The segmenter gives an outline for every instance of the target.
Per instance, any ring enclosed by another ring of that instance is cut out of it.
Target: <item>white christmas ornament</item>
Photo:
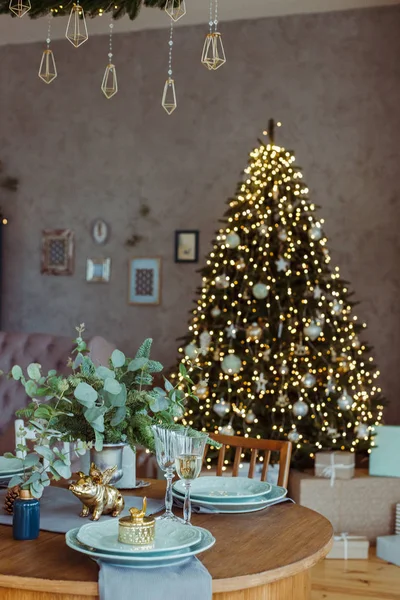
[[[351,407],[353,402],[352,397],[348,394],[346,390],[341,394],[341,395],[338,400],[338,405],[341,410],[349,410]]]
[[[216,277],[215,282],[217,289],[225,289],[229,287],[229,278],[225,275],[221,275]]]
[[[184,351],[186,356],[191,359],[195,358],[198,354],[199,350],[195,344],[191,343],[186,346]]]
[[[206,330],[201,333],[199,337],[200,343],[200,353],[205,356],[208,352],[211,341],[211,337],[210,333]]]
[[[334,382],[334,380],[330,377],[329,376],[327,383],[326,389],[325,391],[328,396],[333,392],[334,392],[336,388]]]
[[[268,233],[268,229],[267,225],[262,225],[258,228],[258,232],[262,235],[267,235]]]
[[[254,341],[259,340],[262,336],[262,328],[256,323],[258,322],[253,322],[246,330],[246,337],[252,341]]]
[[[284,376],[289,374],[289,369],[288,365],[284,363],[285,364],[282,364],[279,370],[279,373]]]
[[[236,327],[232,324],[230,324],[229,327],[226,328],[227,336],[231,339],[236,339],[237,331]]]
[[[213,409],[216,414],[220,417],[222,418],[223,417],[230,412],[231,407],[230,403],[226,402],[222,397],[218,403],[218,401],[213,405]]]
[[[319,225],[314,225],[314,226],[310,228],[308,232],[309,238],[313,241],[318,241],[323,237],[323,233],[321,227],[317,226]]]
[[[312,322],[307,326],[305,326],[303,330],[305,335],[306,336],[313,341],[314,341],[319,337],[322,332],[322,328],[314,321],[310,321]]]
[[[289,441],[296,443],[298,442],[300,438],[300,434],[298,433],[297,429],[293,429],[289,432],[288,437]]]
[[[290,402],[289,398],[286,393],[285,395],[283,392],[280,392],[276,404],[281,408],[285,408]]]
[[[221,367],[224,373],[229,374],[237,374],[240,370],[242,363],[240,358],[234,354],[229,354],[224,356],[223,361],[222,359]]]
[[[234,431],[232,425],[229,424],[220,428],[219,429],[219,433],[222,435],[234,436]]]
[[[245,418],[245,422],[249,424],[253,424],[256,418],[256,416],[252,410],[251,411],[250,409]]]
[[[215,306],[211,311],[211,315],[212,317],[217,318],[219,315],[220,317],[221,312],[220,308],[217,306]]]
[[[342,312],[343,308],[343,306],[339,301],[335,300],[333,303],[331,310],[332,314],[337,315],[338,315]]]
[[[315,385],[316,381],[316,380],[315,376],[311,373],[306,373],[302,378],[302,382],[305,387],[307,388],[311,388]]]
[[[241,241],[239,235],[234,232],[230,232],[226,237],[226,246],[230,248],[235,248],[240,245]]]
[[[285,242],[287,240],[288,236],[287,231],[283,229],[278,231],[278,238],[280,241]]]
[[[266,386],[268,382],[269,381],[265,378],[264,373],[262,373],[256,383],[257,391],[257,393],[260,393],[260,391],[264,391],[266,390]]]
[[[282,257],[280,257],[275,263],[277,267],[278,272],[284,272],[288,269],[289,265],[289,261],[286,260]]]
[[[203,380],[200,380],[199,382],[194,388],[195,395],[200,399],[205,399],[208,397],[209,391],[207,381]]]
[[[298,416],[303,417],[307,415],[309,409],[307,404],[303,401],[302,400],[298,400],[293,406],[292,411],[294,415],[298,417]]]
[[[268,292],[269,290],[268,286],[263,283],[260,282],[255,284],[252,288],[252,292],[255,298],[261,300],[259,299],[264,299],[268,296]]]
[[[314,289],[313,291],[313,295],[314,299],[321,299],[322,291],[318,284]]]
[[[368,425],[361,423],[363,424],[359,424],[356,428],[357,438],[360,439],[367,437],[369,433]]]

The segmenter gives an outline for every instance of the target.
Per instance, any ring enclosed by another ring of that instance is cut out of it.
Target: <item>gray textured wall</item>
[[[3,47],[0,68],[0,157],[21,182],[17,196],[3,195],[3,203],[11,222],[5,233],[4,256],[3,329],[44,332],[70,334],[75,324],[84,321],[90,334],[102,334],[130,353],[144,336],[154,336],[157,357],[166,364],[173,364],[177,345],[175,338],[186,331],[186,319],[199,279],[195,266],[173,263],[174,229],[195,228],[201,229],[201,255],[205,254],[228,195],[232,195],[248,154],[270,115],[285,122],[279,140],[295,150],[315,202],[320,203],[334,258],[361,301],[358,314],[369,322],[369,336],[381,367],[383,388],[392,403],[389,418],[400,420],[398,365],[400,361],[398,196],[399,192],[400,74],[400,7],[292,17],[226,24],[222,27],[229,63],[217,73],[207,72],[198,62],[206,27],[181,28],[176,33],[175,64],[179,109],[169,118],[161,110],[160,99],[166,68],[167,30],[116,35],[114,45],[121,92],[109,102],[103,98],[99,88],[107,57],[107,37],[95,37],[77,51],[66,40],[53,43],[60,77],[48,87],[36,78],[42,44]],[[127,266],[129,256],[163,256],[163,299],[160,307],[132,307],[127,304]],[[41,228],[74,228],[76,235],[76,269],[73,277],[45,277],[39,273]],[[111,256],[113,272],[109,286],[85,283],[86,257]],[[110,222],[112,231],[110,242],[103,248],[96,247],[90,237],[90,223],[99,216]],[[146,237],[133,251],[123,244],[134,228]],[[148,219],[139,218],[139,205],[146,201],[153,211]]]

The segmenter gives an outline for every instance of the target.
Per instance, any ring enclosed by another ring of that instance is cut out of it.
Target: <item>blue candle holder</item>
[[[15,540],[31,540],[35,539],[39,536],[40,522],[40,503],[38,499],[33,498],[30,494],[29,490],[20,490],[20,497],[15,500],[13,512],[13,536]]]

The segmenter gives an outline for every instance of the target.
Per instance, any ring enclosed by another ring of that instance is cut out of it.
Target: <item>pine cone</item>
[[[13,513],[14,501],[19,497],[20,487],[21,486],[17,485],[15,487],[9,488],[5,497],[4,508],[5,512],[9,513],[11,516]]]

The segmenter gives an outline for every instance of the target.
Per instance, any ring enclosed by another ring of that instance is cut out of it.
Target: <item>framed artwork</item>
[[[175,232],[175,262],[198,263],[199,243],[199,230],[179,230]]]
[[[105,244],[108,240],[109,236],[109,227],[105,221],[101,219],[97,219],[97,220],[93,222],[91,230],[92,236],[93,241],[97,244],[101,245]]]
[[[132,258],[129,263],[129,296],[128,303],[134,305],[159,305],[161,298],[161,258]]]
[[[86,272],[86,278],[87,282],[94,282],[92,283],[101,282],[109,282],[110,278],[111,261],[110,257],[105,259],[87,259]]]
[[[42,230],[42,237],[41,273],[49,275],[72,275],[74,268],[74,233],[69,229],[58,229],[56,230]]]

